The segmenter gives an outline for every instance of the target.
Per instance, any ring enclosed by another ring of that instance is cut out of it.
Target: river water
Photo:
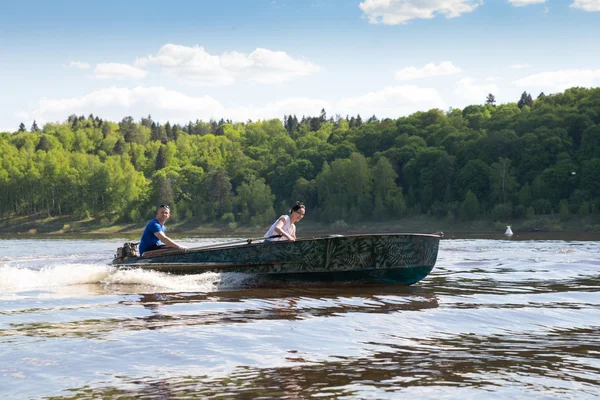
[[[436,267],[428,277],[416,285],[308,285],[265,286],[249,275],[208,273],[190,276],[172,276],[154,272],[116,271],[107,265],[123,239],[0,239],[0,399],[91,399],[302,398],[395,399],[404,396],[423,399],[466,398],[588,399],[600,397],[600,244],[598,236],[578,238],[472,237],[442,239]],[[178,238],[189,247],[220,243],[231,239]]]

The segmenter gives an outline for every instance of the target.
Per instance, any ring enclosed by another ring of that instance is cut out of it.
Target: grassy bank
[[[330,224],[322,224],[307,220],[301,221],[298,225],[299,236],[321,234],[381,233],[396,232],[431,233],[441,231],[448,233],[479,234],[502,233],[509,224],[515,232],[531,232],[600,233],[600,216],[574,216],[566,219],[556,215],[549,215],[514,221],[494,221],[483,219],[472,221],[456,221],[425,216],[415,216],[393,221],[379,222],[365,222],[350,224],[341,222]],[[45,235],[51,236],[68,234],[87,235],[126,235],[131,236],[140,234],[145,226],[144,222],[130,224],[116,223],[106,218],[77,220],[71,217],[57,217],[32,216],[28,217],[14,217],[0,219],[0,235],[32,236]],[[233,224],[207,224],[191,221],[177,222],[170,220],[167,224],[169,232],[181,235],[214,236],[261,236],[269,226],[250,227]]]

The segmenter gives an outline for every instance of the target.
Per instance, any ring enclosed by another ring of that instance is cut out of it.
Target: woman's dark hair
[[[303,209],[305,208],[305,204],[304,206],[303,202],[297,201],[295,205],[291,208],[289,212],[290,214],[295,211],[298,211],[299,209]]]

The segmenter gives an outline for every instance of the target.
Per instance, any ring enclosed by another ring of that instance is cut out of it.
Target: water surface
[[[233,398],[398,398],[402,395],[433,399],[450,398],[597,398],[600,388],[600,245],[597,237],[519,237],[507,240],[502,237],[448,237],[441,242],[437,265],[427,278],[414,286],[301,284],[273,287],[245,274],[213,274],[174,276],[148,271],[117,271],[108,265],[116,249],[125,239],[0,239],[0,398],[12,399]],[[207,245],[233,239],[182,238],[188,246]]]

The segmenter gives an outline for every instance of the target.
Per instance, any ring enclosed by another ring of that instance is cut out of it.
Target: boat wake
[[[240,273],[215,273],[209,272],[193,275],[172,275],[167,273],[137,269],[125,270],[119,270],[114,267],[103,264],[66,263],[62,262],[45,266],[41,268],[32,268],[28,266],[9,264],[0,264],[0,290],[3,294],[16,293],[26,290],[39,290],[55,291],[65,287],[94,285],[97,289],[91,290],[92,294],[97,294],[99,286],[105,289],[100,292],[137,293],[141,291],[174,292],[188,291],[193,292],[211,292],[220,290],[251,286],[255,279],[252,275]]]
[[[183,291],[196,292],[211,292],[228,288],[236,288],[244,285],[246,281],[252,279],[252,276],[248,274],[232,273],[222,273],[206,272],[201,274],[187,275],[174,275],[162,272],[137,269],[123,270],[119,270],[115,268],[101,283],[105,285],[133,285],[147,290],[152,289],[163,292],[179,292]]]
[[[110,267],[101,265],[95,265],[72,263],[62,263],[35,269],[17,265],[4,265],[0,266],[0,291],[5,292],[13,290],[17,290],[39,288],[51,288],[59,286],[66,286],[83,284],[98,283],[107,277],[110,273]]]

